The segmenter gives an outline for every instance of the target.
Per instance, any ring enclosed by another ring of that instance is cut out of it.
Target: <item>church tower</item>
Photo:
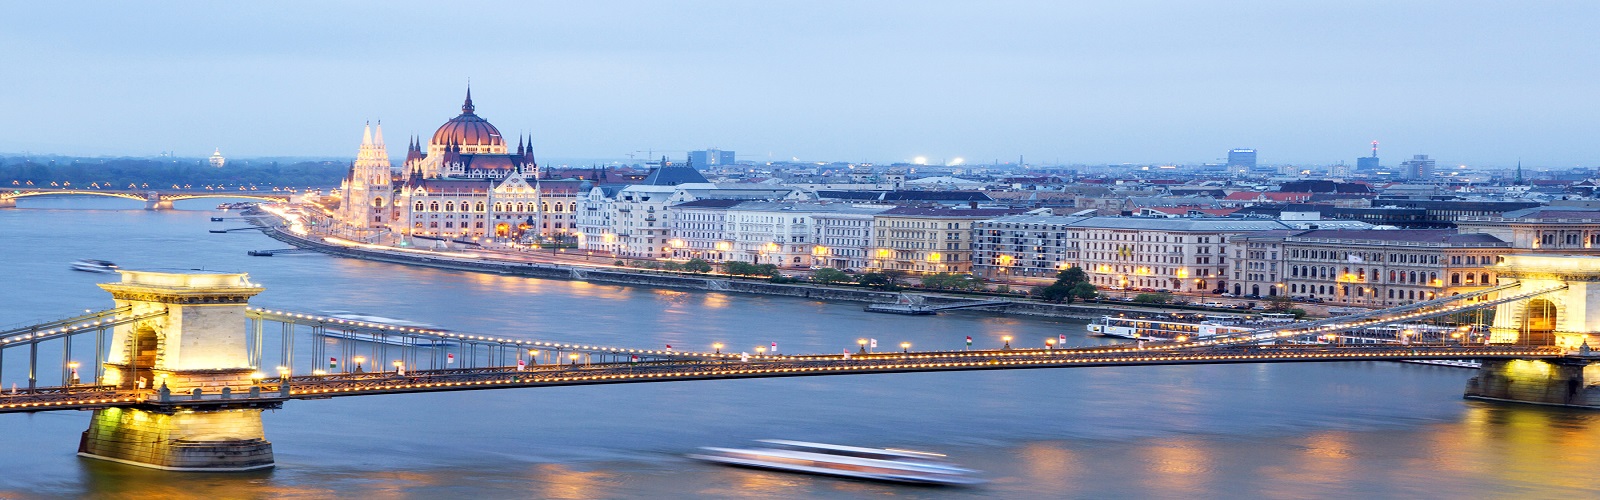
[[[393,196],[391,165],[384,144],[381,122],[378,122],[375,133],[372,126],[366,126],[358,155],[347,176],[341,210],[346,223],[357,228],[382,228],[391,223]]]

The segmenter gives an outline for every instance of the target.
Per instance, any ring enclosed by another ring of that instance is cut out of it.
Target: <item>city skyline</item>
[[[709,3],[667,6],[625,2],[598,7],[476,3],[460,9],[417,4],[164,7],[105,4],[68,14],[53,5],[20,5],[20,16],[39,20],[0,34],[17,78],[0,103],[29,120],[8,121],[0,151],[71,155],[152,155],[162,150],[201,158],[217,148],[230,157],[352,155],[361,123],[382,119],[397,147],[405,135],[428,135],[453,112],[470,77],[480,113],[512,134],[532,134],[541,158],[619,158],[646,149],[674,157],[711,146],[740,152],[740,159],[905,162],[916,158],[1042,163],[1195,163],[1220,161],[1231,148],[1257,148],[1261,163],[1353,164],[1372,139],[1382,141],[1386,167],[1414,154],[1430,154],[1444,164],[1586,166],[1600,157],[1587,117],[1600,110],[1584,89],[1600,70],[1566,61],[1591,60],[1598,49],[1576,42],[1594,6],[1535,6],[1503,11],[1486,4],[1338,5],[1237,4],[1221,8],[1158,3],[1093,7],[1015,4],[761,6]]]

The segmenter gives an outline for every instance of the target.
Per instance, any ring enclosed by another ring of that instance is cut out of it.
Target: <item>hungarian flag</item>
[[[1061,346],[1065,347],[1065,343],[1067,339],[1066,335],[1062,334],[1061,333],[1058,337],[1058,342]]]
[[[336,369],[338,365],[338,359],[335,357],[329,357],[329,369]]]
[[[630,362],[637,363],[639,359],[640,358],[636,355],[632,355],[631,358]]]
[[[453,353],[449,353],[448,355],[447,353],[447,364],[453,364],[455,359],[454,355]]]
[[[668,343],[665,347],[666,350],[671,350],[672,348],[673,347],[669,344]]]
[[[771,352],[775,355],[778,351],[778,346],[776,342],[772,342],[771,345]]]
[[[971,336],[966,336],[966,344],[969,348],[972,345],[973,341]]]
[[[877,340],[875,339],[870,339],[869,347],[875,349],[877,346]]]

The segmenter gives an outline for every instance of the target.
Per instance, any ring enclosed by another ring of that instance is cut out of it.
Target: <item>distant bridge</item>
[[[288,202],[291,195],[284,193],[264,193],[256,191],[225,191],[159,190],[110,190],[90,189],[14,188],[0,192],[0,208],[15,208],[17,199],[33,197],[88,196],[110,197],[144,201],[148,210],[163,210],[172,209],[173,202],[190,199],[213,198],[230,198],[249,199],[273,202]]]

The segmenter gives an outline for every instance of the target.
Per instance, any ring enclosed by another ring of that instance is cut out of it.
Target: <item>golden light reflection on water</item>
[[[716,309],[722,309],[730,306],[731,302],[729,298],[726,294],[714,293],[704,293],[702,304],[706,307]]]
[[[532,470],[530,476],[530,498],[582,499],[606,497],[617,482],[616,478],[612,473],[601,471],[581,471],[559,464],[541,464]]]
[[[1196,439],[1181,437],[1154,440],[1140,450],[1147,474],[1144,478],[1144,484],[1151,492],[1157,492],[1163,496],[1175,497],[1194,494],[1201,488],[1214,467],[1209,454],[1202,451],[1204,443]]]
[[[1071,487],[1079,481],[1084,465],[1077,453],[1064,447],[1059,443],[1044,443],[1037,442],[1024,445],[1019,453],[1023,463],[1021,474],[1026,482],[1040,491],[1070,491]]]

